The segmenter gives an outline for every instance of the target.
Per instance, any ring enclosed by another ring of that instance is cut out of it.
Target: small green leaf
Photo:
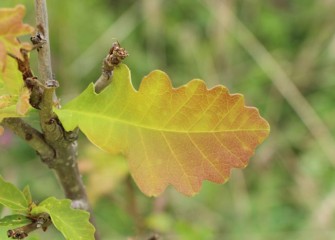
[[[67,199],[59,200],[53,197],[50,197],[42,202],[36,207],[33,208],[31,214],[36,215],[45,212],[49,214],[55,227],[60,231],[67,240],[94,240],[94,234],[95,230],[93,226],[89,221],[89,213],[85,211],[71,208],[71,201]]]
[[[23,189],[23,193],[29,205],[30,204],[32,203],[32,196],[30,191],[30,187],[28,185]]]
[[[5,216],[4,218],[0,219],[0,226],[12,226],[23,225],[31,223],[31,220],[26,217],[26,216],[18,214],[14,214],[14,215]]]
[[[28,210],[28,206],[29,204],[26,198],[22,192],[12,184],[4,181],[4,180],[0,175],[0,204],[1,204],[17,212],[27,212]]]

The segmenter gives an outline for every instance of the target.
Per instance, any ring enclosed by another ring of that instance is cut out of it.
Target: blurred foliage
[[[334,18],[335,2],[327,0],[256,0],[252,1],[240,0],[169,0],[143,1],[90,0],[84,1],[73,0],[69,1],[49,1],[49,20],[54,70],[56,77],[61,83],[59,94],[64,102],[76,95],[99,76],[101,62],[114,40],[118,40],[131,54],[125,63],[130,67],[136,87],[144,75],[156,68],[164,70],[175,80],[174,85],[178,86],[194,78],[201,78],[207,81],[209,86],[224,84],[233,92],[243,92],[248,104],[257,106],[262,114],[270,123],[272,130],[270,137],[256,152],[246,170],[233,170],[231,180],[226,185],[204,184],[201,194],[189,199],[170,189],[158,199],[150,199],[143,196],[129,179],[98,199],[95,204],[97,222],[104,239],[125,239],[129,236],[147,236],[151,232],[160,232],[164,239],[178,240],[199,239],[209,240],[222,239],[232,240],[275,239],[335,239],[335,185],[334,162],[318,143],[323,134],[315,138],[291,105],[273,83],[271,75],[265,74],[247,50],[252,51],[241,46],[234,35],[226,30],[214,14],[223,1],[237,18],[260,42],[275,59],[324,122],[333,137],[335,133],[335,94],[335,35]],[[8,180],[22,187],[29,184],[36,201],[52,195],[61,197],[62,193],[55,179],[30,148],[22,141],[6,132],[0,139],[1,150],[0,173]],[[0,7],[13,6],[18,3],[26,4],[28,11],[26,21],[34,24],[33,1],[25,0],[1,0]],[[84,148],[88,143],[81,137],[80,147]],[[88,159],[83,150],[79,158]],[[229,16],[221,15],[228,22]],[[35,62],[35,54],[31,55]]]

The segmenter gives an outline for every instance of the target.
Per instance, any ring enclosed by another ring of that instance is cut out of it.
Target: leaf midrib
[[[205,133],[209,134],[212,133],[233,132],[253,132],[268,131],[268,128],[263,128],[265,129],[260,128],[254,129],[227,129],[219,131],[211,131],[213,130],[205,131],[195,131],[179,130],[169,129],[151,128],[148,126],[134,123],[136,122],[127,121],[118,118],[112,117],[107,116],[102,114],[98,114],[93,112],[81,111],[71,109],[61,109],[60,111],[80,114],[83,115],[91,117],[95,117],[100,118],[107,119],[113,122],[118,122],[135,127],[141,128],[153,131],[168,132],[178,133],[187,134],[198,134]],[[77,121],[80,125],[81,120]]]

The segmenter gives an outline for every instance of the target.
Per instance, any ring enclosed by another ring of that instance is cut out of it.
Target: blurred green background
[[[128,177],[122,159],[115,159],[115,167],[105,174],[104,159],[111,157],[99,152],[82,137],[80,141],[80,160],[88,190],[93,199],[99,229],[104,239],[142,239],[157,231],[165,240],[230,240],[315,239],[322,240],[335,239],[335,120],[335,1],[327,0],[234,0],[124,0],[48,1],[53,68],[56,78],[60,83],[59,95],[64,103],[78,94],[91,82],[98,78],[102,60],[115,40],[129,51],[130,56],[125,62],[131,68],[134,85],[138,86],[142,77],[154,69],[162,69],[169,74],[176,87],[194,78],[203,78],[210,87],[220,83],[228,87],[232,93],[239,92],[244,94],[247,104],[258,107],[262,116],[271,123],[271,135],[257,150],[246,170],[233,170],[230,181],[223,186],[205,182],[200,194],[192,198],[184,197],[172,188],[156,199],[145,197]],[[62,193],[54,177],[25,143],[7,132],[0,139],[0,173],[6,179],[21,187],[29,184],[37,202],[53,194],[62,199]],[[0,6],[12,7],[19,3],[25,4],[27,9],[26,22],[34,25],[34,8],[32,0],[1,0]],[[52,230],[41,234],[41,239],[63,239],[56,231]],[[104,188],[96,191],[90,186],[96,181]],[[33,66],[36,57],[32,54]]]

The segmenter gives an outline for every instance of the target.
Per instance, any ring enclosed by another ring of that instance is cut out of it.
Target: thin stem
[[[119,42],[114,42],[110,50],[108,55],[107,55],[103,61],[102,72],[101,76],[98,79],[95,83],[95,90],[98,94],[99,93],[108,86],[111,82],[114,68],[122,62],[128,55],[127,51],[123,48],[121,48]]]
[[[23,239],[27,237],[29,233],[36,230],[41,229],[44,231],[48,230],[47,229],[52,223],[50,216],[46,213],[42,213],[34,219],[30,219],[32,220],[32,222],[26,225],[13,229],[11,229],[7,231],[7,235],[9,238],[16,239]]]
[[[126,180],[127,192],[127,200],[128,198],[127,206],[127,210],[128,212],[132,217],[135,223],[136,230],[137,234],[141,234],[143,233],[145,228],[144,223],[144,222],[140,213],[139,212],[136,196],[135,189],[132,178],[129,175]]]

